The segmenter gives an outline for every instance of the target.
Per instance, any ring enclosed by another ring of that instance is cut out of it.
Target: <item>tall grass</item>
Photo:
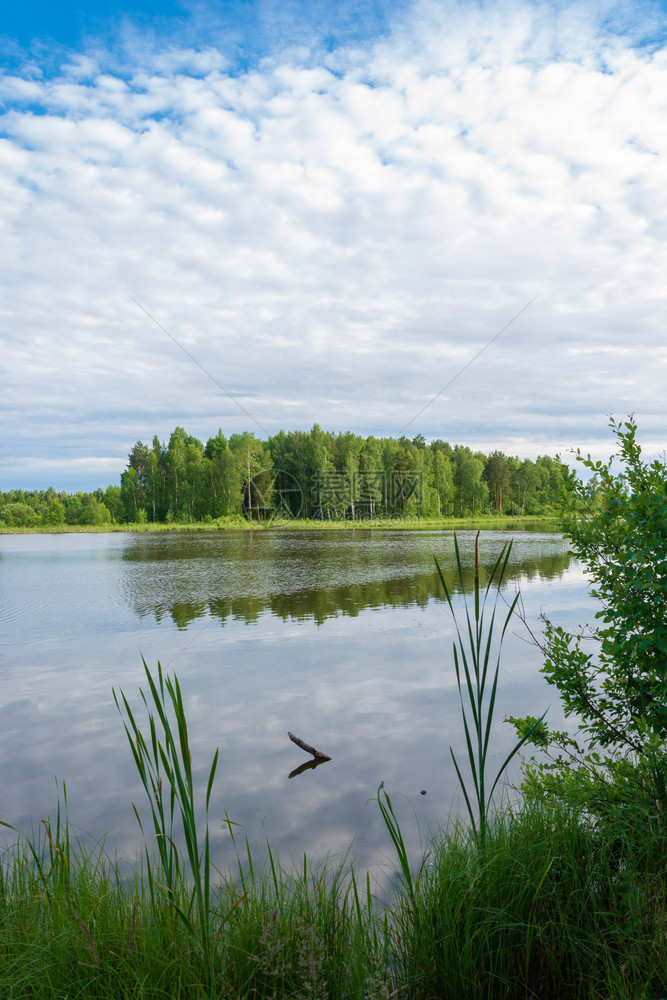
[[[453,599],[436,557],[436,567],[457,631],[457,641],[452,646],[469,764],[476,806],[475,812],[459,764],[451,746],[450,752],[475,835],[482,846],[486,836],[490,804],[497,784],[511,761],[543,720],[544,714],[516,744],[499,767],[489,789],[487,783],[486,767],[497,692],[502,644],[508,626],[520,596],[518,592],[509,606],[500,629],[500,636],[496,638],[496,612],[512,549],[512,541],[504,544],[483,590],[480,579],[479,530],[475,539],[475,550],[472,613],[465,592],[462,562],[456,534],[454,540],[457,575],[464,602],[465,626],[460,626],[456,616]],[[491,589],[495,586],[495,597],[492,604],[490,621],[486,621],[487,603]],[[490,665],[495,652],[495,666]]]
[[[90,846],[51,837],[63,849],[52,850],[44,825],[30,842],[23,837],[5,852],[0,870],[0,997],[54,1000],[122,1000],[128,998],[195,1000],[208,996],[229,1000],[267,1000],[272,997],[355,1000],[387,994],[390,980],[387,918],[376,913],[369,884],[360,888],[346,858],[313,866],[304,858],[302,866],[283,869],[275,852],[271,852],[269,868],[259,872],[239,844],[238,872],[213,873],[209,917],[209,952],[215,957],[207,970],[190,931],[171,904],[151,890],[144,866],[140,862],[130,874],[105,853],[102,845]],[[182,885],[177,905],[185,906],[189,895]]]
[[[218,759],[217,749],[210,767],[205,796],[205,828],[202,836],[197,827],[195,796],[186,717],[178,678],[164,677],[159,661],[155,681],[142,657],[148,688],[148,696],[140,688],[140,695],[147,713],[149,740],[145,737],[124,694],[120,690],[120,701],[114,689],[113,696],[122,718],[129,743],[149,804],[158,859],[157,878],[154,872],[154,862],[138,809],[133,806],[144,840],[145,857],[151,897],[154,906],[156,888],[163,893],[200,953],[209,990],[213,981],[215,956],[211,935],[211,870],[208,819],[209,805]],[[185,881],[180,851],[175,841],[174,821],[176,808],[180,816],[182,833],[190,869],[188,885]]]
[[[667,994],[666,902],[664,869],[641,865],[618,869],[609,842],[599,842],[593,829],[582,824],[579,817],[562,809],[557,813],[539,806],[490,818],[483,848],[463,825],[452,825],[433,842],[433,866],[423,868],[417,909],[409,893],[404,893],[396,902],[392,913],[399,956],[398,978],[410,997],[470,1000],[506,998],[510,1000],[570,1000],[662,998]]]
[[[274,853],[267,868],[259,872],[239,849],[240,872],[217,876],[211,895],[211,934],[217,940],[215,972],[209,987],[197,948],[171,908],[152,898],[140,864],[130,877],[101,849],[70,843],[52,851],[43,825],[33,844],[34,855],[23,840],[4,855],[0,885],[0,996],[4,998],[111,1000],[128,998],[198,1000],[207,994],[226,1000],[267,1000],[271,998],[325,1000],[487,1000],[660,1000],[667,994],[666,901],[665,871],[642,843],[618,866],[611,848],[574,814],[533,807],[490,819],[483,849],[464,825],[452,825],[433,839],[430,856],[408,890],[404,885],[384,908],[345,862],[282,868]],[[50,831],[54,849],[58,841],[54,824]]]

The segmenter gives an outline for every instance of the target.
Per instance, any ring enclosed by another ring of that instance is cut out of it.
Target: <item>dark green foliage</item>
[[[619,452],[604,463],[577,454],[578,459],[594,476],[586,483],[572,475],[564,478],[561,500],[561,523],[574,555],[582,561],[592,582],[591,593],[601,604],[596,616],[601,625],[583,629],[574,636],[545,618],[545,677],[559,690],[567,714],[577,715],[591,747],[618,746],[640,753],[657,737],[661,742],[667,735],[667,466],[664,461],[644,462],[636,438],[636,427],[632,418],[623,424],[610,423],[619,443]],[[618,472],[611,467],[616,456],[622,465]]]
[[[548,659],[545,670],[548,678],[558,685],[568,710],[577,712],[593,742],[604,746],[625,741],[636,750],[643,746],[649,732],[667,737],[667,466],[664,460],[644,463],[636,437],[636,425],[631,418],[623,424],[610,423],[619,443],[617,456],[623,466],[619,472],[612,471],[613,456],[606,463],[577,456],[594,475],[593,486],[572,478],[568,479],[563,516],[563,530],[594,582],[590,593],[602,603],[596,617],[602,624],[592,632],[600,646],[596,664],[590,654],[581,655],[581,641],[572,642],[563,630],[549,625],[547,636]],[[572,675],[581,674],[580,684]]]
[[[277,517],[315,519],[328,523],[374,519],[462,517],[502,514],[512,517],[550,515],[561,477],[560,466],[547,457],[521,462],[495,451],[491,457],[438,439],[427,446],[423,436],[392,438],[361,437],[350,432],[334,434],[314,425],[310,431],[282,431],[263,442],[247,431],[227,438],[220,431],[205,444],[177,426],[166,445],[155,436],[150,447],[139,440],[131,449],[120,483],[92,493],[56,494],[56,490],[0,493],[0,525],[54,528],[63,523],[57,502],[63,506],[65,525],[95,525],[129,523],[190,524],[240,516],[259,525]],[[18,503],[30,508],[20,515],[12,509]]]
[[[111,523],[111,514],[107,506],[93,495],[85,498],[82,512],[79,517],[77,523],[85,525],[102,525]]]
[[[592,584],[591,592],[600,603],[597,627],[587,627],[573,635],[546,618],[543,643],[546,679],[559,690],[566,712],[580,721],[580,733],[575,737],[540,726],[531,739],[548,753],[550,760],[528,764],[522,789],[529,798],[557,797],[580,811],[600,832],[611,831],[620,845],[627,842],[630,830],[641,830],[667,856],[665,820],[667,803],[667,469],[664,461],[644,462],[636,437],[636,425],[630,417],[625,423],[610,422],[618,443],[618,453],[604,463],[578,454],[577,458],[593,475],[587,483],[572,475],[563,478],[562,526],[573,553],[584,564]],[[534,720],[511,719],[521,735]]]

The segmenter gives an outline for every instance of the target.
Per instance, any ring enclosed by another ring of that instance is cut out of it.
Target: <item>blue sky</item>
[[[604,456],[611,446],[606,415],[635,413],[646,449],[657,454],[666,447],[667,63],[664,4],[376,2],[278,4],[271,2],[118,5],[24,3],[4,16],[0,48],[0,244],[4,260],[0,304],[0,488],[88,488],[118,481],[132,443],[182,427],[203,439],[218,431],[268,433],[313,425],[379,435],[416,434],[529,457],[578,446]]]
[[[366,42],[387,33],[398,18],[410,13],[410,5],[402,0],[387,4],[376,0],[344,0],[334,3],[317,0],[231,0],[216,3],[149,0],[140,4],[115,4],[94,0],[76,3],[49,3],[42,0],[27,0],[4,12],[0,31],[7,41],[7,54],[16,54],[16,45],[24,52],[33,52],[43,64],[53,52],[54,43],[59,56],[63,51],[78,51],[102,46],[119,53],[128,37],[142,37],[157,46],[188,45],[203,47],[214,45],[239,69],[283,48],[298,45],[314,45],[327,49]]]

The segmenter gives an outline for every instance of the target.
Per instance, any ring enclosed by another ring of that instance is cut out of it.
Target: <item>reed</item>
[[[543,720],[544,714],[516,744],[499,767],[489,789],[487,783],[486,768],[498,683],[502,645],[504,637],[520,596],[518,591],[509,606],[496,641],[496,612],[512,549],[512,541],[504,544],[483,590],[480,580],[479,530],[475,539],[475,552],[472,613],[465,592],[462,562],[456,533],[454,539],[457,576],[464,603],[465,627],[459,626],[452,596],[436,557],[435,564],[457,632],[457,640],[453,645],[454,660],[469,764],[477,810],[475,814],[459,764],[451,746],[450,751],[474,833],[481,846],[485,842],[490,804],[498,782],[512,760]],[[487,626],[486,617],[489,594],[495,588],[490,620]],[[492,655],[495,649],[495,663],[492,667]]]
[[[203,837],[197,827],[195,796],[187,723],[179,681],[164,675],[159,661],[155,681],[142,657],[148,688],[148,696],[140,688],[140,695],[147,713],[149,740],[145,737],[124,694],[120,690],[120,701],[114,689],[113,697],[123,722],[135,763],[148,799],[158,856],[157,878],[153,859],[139,811],[133,806],[144,841],[145,860],[152,902],[155,906],[155,889],[160,890],[180,920],[201,956],[209,992],[215,976],[215,951],[211,930],[211,869],[208,819],[209,805],[219,754],[216,749],[209,772],[205,796],[205,823]],[[180,816],[182,833],[190,870],[190,885],[186,883],[180,852],[175,840],[174,822],[176,810]]]

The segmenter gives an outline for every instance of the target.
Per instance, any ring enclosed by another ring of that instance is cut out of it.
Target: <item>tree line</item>
[[[429,519],[494,514],[513,516],[549,514],[556,502],[563,474],[559,461],[547,456],[521,460],[496,450],[489,455],[441,440],[427,444],[423,436],[386,438],[323,431],[316,423],[310,431],[281,431],[263,442],[247,431],[226,437],[221,430],[204,444],[178,426],[165,444],[156,435],[149,446],[138,440],[131,450],[119,484],[87,493],[15,490],[0,494],[0,521],[9,526],[55,527],[66,524],[94,525],[150,522],[169,523],[211,522],[220,519],[259,521],[278,518],[349,520],[417,516]]]

